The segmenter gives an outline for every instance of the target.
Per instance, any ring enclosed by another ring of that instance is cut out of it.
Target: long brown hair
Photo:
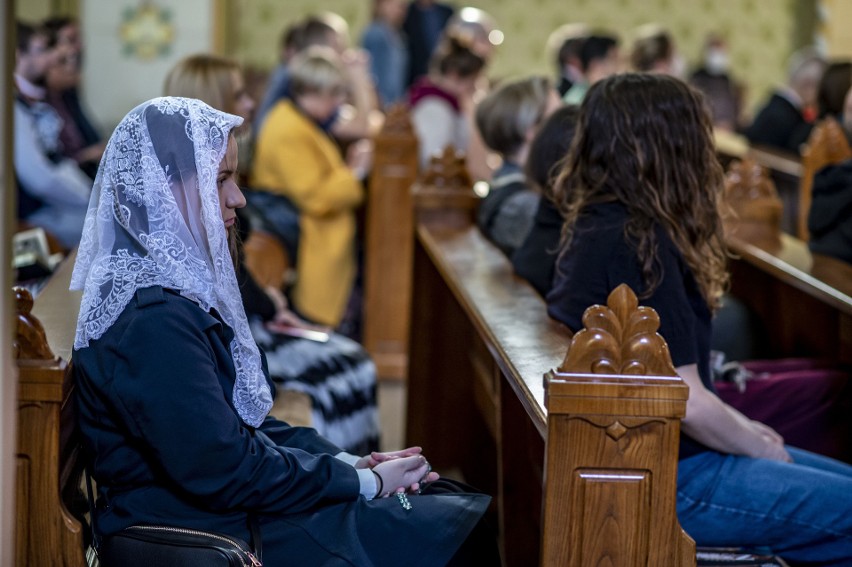
[[[679,80],[668,76],[644,74],[621,74],[598,82],[589,91],[581,107],[575,137],[565,165],[554,186],[555,200],[566,220],[563,230],[563,251],[568,249],[578,218],[589,204],[618,201],[629,211],[624,238],[636,249],[646,287],[639,297],[649,297],[659,285],[663,276],[659,269],[656,225],[661,226],[679,250],[690,269],[709,307],[715,310],[727,285],[726,258],[719,207],[723,184],[723,171],[715,155],[711,123],[700,94]]]

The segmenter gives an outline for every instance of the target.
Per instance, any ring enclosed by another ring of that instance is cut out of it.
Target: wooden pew
[[[813,130],[804,148],[802,158],[803,170],[800,183],[797,228],[796,236],[805,242],[810,238],[807,224],[812,197],[813,179],[817,172],[824,167],[842,162],[852,158],[852,149],[841,126],[835,119],[828,117],[819,123]]]
[[[390,109],[381,131],[375,139],[374,161],[368,189],[366,220],[366,245],[364,269],[363,343],[376,363],[378,377],[382,379],[405,379],[408,363],[408,336],[411,290],[411,252],[414,237],[413,208],[410,191],[418,175],[418,147],[407,109],[401,105]]]
[[[767,170],[777,189],[778,194],[783,204],[783,213],[781,221],[782,230],[790,234],[796,234],[800,207],[799,203],[800,199],[799,193],[800,181],[803,176],[803,169],[802,162],[799,156],[776,149],[758,146],[751,146],[744,137],[724,131],[716,131],[715,136],[717,154],[723,166],[727,168],[733,160],[752,159]]]
[[[674,505],[679,420],[685,410],[686,388],[669,365],[649,364],[650,376],[623,376],[627,364],[613,366],[591,360],[588,341],[565,354],[571,333],[548,317],[541,297],[525,282],[515,277],[508,261],[472,224],[476,200],[470,188],[437,175],[415,185],[413,192],[418,222],[415,246],[407,422],[408,443],[427,446],[432,464],[439,470],[459,470],[468,482],[496,496],[495,511],[505,565],[695,565],[695,545],[678,527]],[[623,296],[613,300],[617,319],[636,305]],[[608,356],[619,360],[620,340],[616,339]],[[542,381],[542,373],[557,368]]]
[[[810,252],[807,243],[779,230],[774,220],[777,210],[777,198],[766,172],[753,164],[737,166],[727,177],[727,196],[739,219],[728,219],[726,226],[726,240],[733,255],[730,265],[732,276],[731,293],[740,299],[756,313],[761,323],[760,336],[763,340],[760,356],[771,358],[798,356],[822,357],[852,363],[852,266],[838,260]],[[740,170],[751,171],[746,176]]]
[[[32,298],[26,290],[17,291],[16,343],[14,349],[19,371],[18,408],[18,440],[16,494],[16,566],[45,566],[80,567],[85,565],[82,514],[88,509],[80,489],[82,465],[79,455],[79,444],[75,424],[75,409],[72,399],[73,386],[69,362],[72,349],[80,294],[67,291],[73,264],[73,256],[65,261],[41,293],[34,309]]]

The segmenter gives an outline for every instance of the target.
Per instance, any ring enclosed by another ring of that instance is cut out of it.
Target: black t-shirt
[[[622,283],[627,283],[640,297],[646,288],[635,249],[625,238],[624,227],[628,218],[626,209],[621,203],[606,203],[588,207],[578,220],[569,250],[558,261],[552,289],[547,297],[549,315],[565,324],[575,332],[583,327],[581,320],[586,307],[597,304],[605,305],[609,292]],[[703,384],[713,392],[709,360],[711,328],[711,313],[689,268],[678,250],[662,228],[657,226],[658,266],[662,274],[661,283],[649,298],[640,298],[640,304],[654,308],[660,317],[659,333],[667,342],[675,367],[696,363]],[[687,436],[681,435],[680,459],[682,459],[708,449]]]

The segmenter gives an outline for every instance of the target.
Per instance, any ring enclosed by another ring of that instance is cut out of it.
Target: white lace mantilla
[[[226,152],[229,134],[243,119],[216,110],[195,99],[167,97],[152,100],[133,109],[117,127],[109,141],[95,181],[70,288],[84,290],[75,339],[75,349],[86,347],[112,327],[138,289],[154,286],[175,289],[207,311],[215,309],[236,335],[230,346],[237,374],[232,401],[244,422],[258,427],[272,406],[272,398],[261,367],[260,354],[252,335],[245,315],[220,210],[217,182],[218,167]]]

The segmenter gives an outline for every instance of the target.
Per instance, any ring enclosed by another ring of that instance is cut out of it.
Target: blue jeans
[[[733,546],[770,551],[791,562],[817,565],[852,566],[852,466],[802,450],[787,447],[794,461],[789,463],[724,454],[710,451],[679,461],[677,511],[681,527],[701,546]]]

